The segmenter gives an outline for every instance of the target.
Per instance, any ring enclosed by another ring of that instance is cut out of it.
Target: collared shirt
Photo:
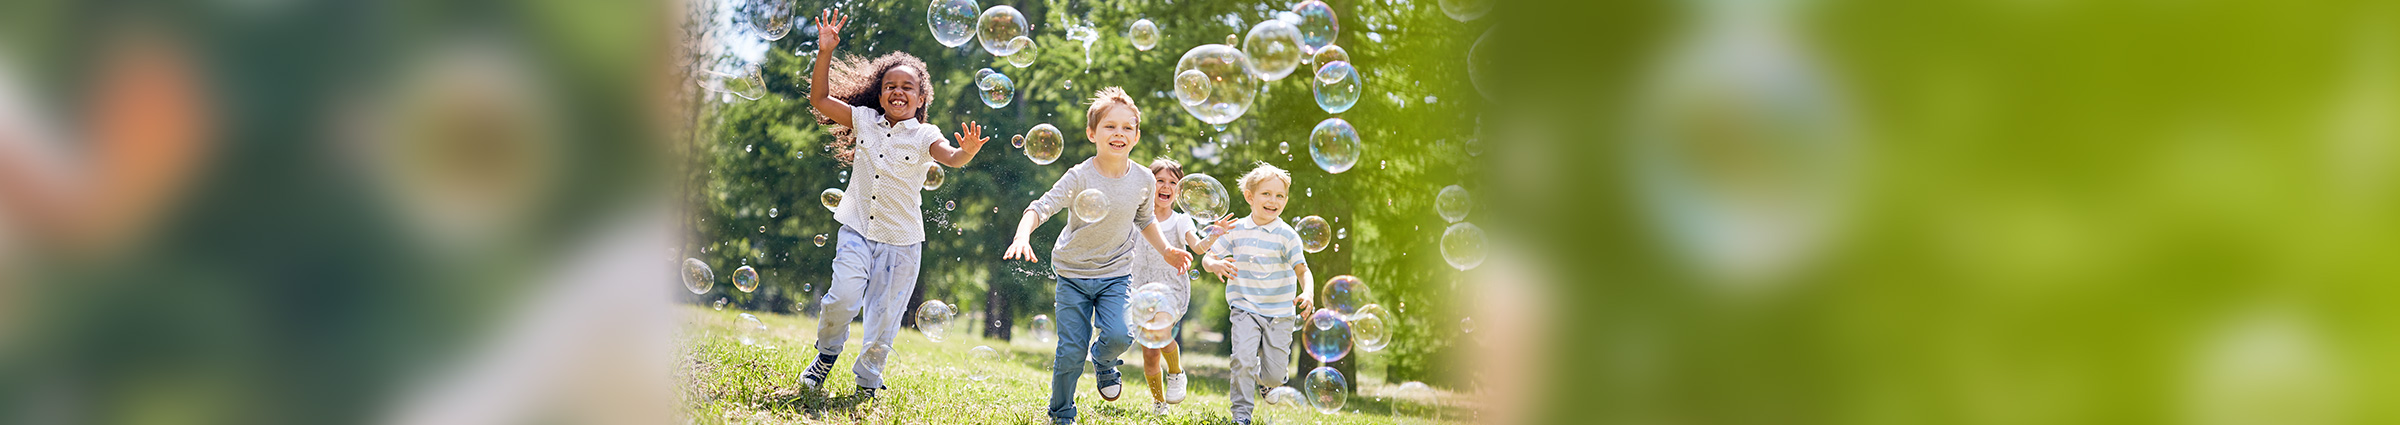
[[[1296,311],[1294,301],[1300,292],[1300,277],[1294,271],[1295,266],[1306,263],[1300,237],[1288,224],[1279,220],[1260,226],[1246,217],[1238,220],[1234,228],[1219,238],[1207,254],[1220,259],[1229,257],[1236,272],[1226,284],[1226,298],[1230,307],[1267,317],[1293,317]]]
[[[869,240],[894,245],[916,244],[925,240],[921,206],[921,192],[931,160],[928,154],[929,145],[945,141],[938,128],[912,119],[890,124],[875,108],[854,105],[852,121],[854,138],[851,180],[834,217],[842,224],[856,229]]]

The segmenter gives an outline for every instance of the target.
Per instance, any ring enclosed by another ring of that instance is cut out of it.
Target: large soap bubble
[[[727,93],[745,100],[757,100],[766,94],[762,75],[757,65],[744,65],[739,68],[733,69],[731,73],[709,70],[704,70],[711,78],[709,88],[715,91]]]
[[[1345,49],[1337,45],[1330,45],[1316,50],[1313,54],[1311,59],[1311,63],[1321,66],[1335,61],[1348,62],[1351,60]]]
[[[769,41],[779,40],[789,33],[797,6],[795,0],[749,0],[741,3],[739,12],[760,38]]]
[[[1323,307],[1347,316],[1355,313],[1359,307],[1371,302],[1371,292],[1368,286],[1359,278],[1349,275],[1340,275],[1327,280],[1324,287],[1327,301]]]
[[[1460,222],[1449,226],[1442,236],[1440,248],[1445,261],[1453,267],[1462,271],[1476,268],[1485,258],[1485,236],[1483,231],[1472,223]]]
[[[1331,414],[1338,412],[1345,406],[1348,395],[1348,385],[1344,376],[1334,368],[1326,366],[1314,369],[1306,376],[1304,385],[1307,389],[1308,402],[1322,414]]]
[[[926,191],[938,190],[946,183],[946,170],[937,162],[928,162],[925,164],[926,172],[925,182],[923,184],[922,189]]]
[[[992,108],[1000,108],[1009,105],[1013,99],[1014,87],[1013,80],[1004,74],[997,72],[982,76],[978,81],[980,97],[983,103]]]
[[[739,316],[741,329],[739,342],[743,345],[747,346],[761,343],[760,338],[769,328],[754,315],[749,313],[741,313]]]
[[[1155,23],[1147,19],[1142,19],[1132,23],[1126,37],[1138,51],[1148,51],[1156,46],[1161,36]]]
[[[1301,238],[1304,249],[1311,254],[1324,250],[1330,243],[1332,232],[1329,224],[1320,217],[1312,215],[1293,221],[1292,225],[1295,231]]]
[[[1317,0],[1308,0],[1294,6],[1292,10],[1301,20],[1295,25],[1301,33],[1302,46],[1310,53],[1334,43],[1338,34],[1338,19],[1332,8],[1324,2]]]
[[[1311,82],[1312,91],[1320,108],[1330,113],[1340,113],[1352,108],[1362,96],[1362,75],[1347,61],[1334,61],[1318,67]]]
[[[1315,163],[1322,169],[1330,173],[1342,173],[1356,164],[1361,152],[1361,143],[1356,129],[1344,120],[1337,117],[1324,120],[1312,129],[1310,136],[1310,153]]]
[[[1182,56],[1175,68],[1179,98],[1187,112],[1204,122],[1221,128],[1247,112],[1259,90],[1260,81],[1248,71],[1251,59],[1243,52],[1229,45],[1211,44],[1195,47]],[[1196,100],[1179,94],[1185,90],[1186,71],[1198,71],[1203,78],[1207,95]]]
[[[916,314],[916,325],[920,332],[929,340],[935,342],[940,342],[944,340],[946,326],[951,318],[955,316],[955,311],[948,305],[938,300],[927,300],[918,307]]]
[[[1196,69],[1182,71],[1174,76],[1174,94],[1179,103],[1188,106],[1197,105],[1208,100],[1211,88],[1209,77],[1204,73]]]
[[[737,289],[746,293],[753,292],[759,287],[759,279],[756,270],[750,266],[744,266],[737,268],[732,279]]]
[[[974,37],[979,7],[974,0],[933,0],[929,6],[927,16],[928,26],[937,42],[947,47],[956,47],[965,43]]]
[[[830,211],[837,211],[843,200],[844,196],[844,191],[839,188],[827,188],[821,194],[821,202],[824,207]]]
[[[1019,36],[1009,41],[1014,53],[1006,57],[1006,61],[1011,65],[1017,68],[1023,68],[1032,64],[1038,54],[1033,40],[1024,36]]]
[[[1041,342],[1047,344],[1056,342],[1056,331],[1051,319],[1044,315],[1037,315],[1032,320],[1028,332],[1032,333]]]
[[[1084,222],[1096,222],[1105,218],[1109,215],[1109,207],[1104,193],[1096,188],[1087,188],[1077,194],[1072,201],[1072,209],[1075,217]]]
[[[1196,173],[1185,176],[1178,184],[1179,195],[1176,203],[1184,213],[1203,220],[1213,221],[1227,213],[1229,199],[1225,188],[1217,179],[1205,174]]]
[[[1351,328],[1340,313],[1326,309],[1319,309],[1300,325],[1306,353],[1322,362],[1338,361],[1346,356],[1351,348]]]
[[[713,270],[704,262],[695,258],[687,258],[682,264],[682,280],[686,289],[695,294],[706,294],[713,286]]]
[[[972,361],[986,364],[1001,361],[1000,355],[996,350],[988,346],[979,345],[971,349],[969,353]],[[970,380],[983,381],[991,376],[991,368],[981,364],[967,367],[967,376]]]
[[[1021,136],[1025,155],[1033,162],[1039,165],[1048,165],[1058,160],[1063,151],[1063,135],[1054,125],[1043,123],[1035,126],[1025,134]]]
[[[1268,404],[1275,405],[1301,405],[1306,403],[1305,398],[1300,391],[1292,387],[1286,386],[1279,386],[1268,391],[1263,398]]]
[[[1494,98],[1492,90],[1497,87],[1495,83],[1488,80],[1489,73],[1483,71],[1494,58],[1487,53],[1486,45],[1491,41],[1494,30],[1488,29],[1471,46],[1467,56],[1467,68],[1470,82],[1482,96],[1489,100]]]
[[[1382,350],[1390,341],[1390,325],[1397,321],[1389,311],[1377,304],[1367,304],[1359,307],[1356,312],[1347,316],[1352,331],[1355,347],[1362,352],[1374,352]]]
[[[1448,222],[1456,223],[1463,220],[1469,213],[1471,209],[1471,199],[1469,193],[1461,187],[1456,185],[1449,185],[1440,190],[1435,201],[1435,207],[1438,214]]]
[[[1015,8],[1008,5],[996,5],[984,11],[979,17],[977,23],[977,36],[983,49],[994,56],[1008,56],[1016,51],[1009,43],[1013,38],[1029,35],[1029,22],[1024,15]]]
[[[1154,282],[1144,285],[1128,298],[1126,320],[1136,342],[1144,347],[1153,349],[1162,348],[1173,342],[1173,325],[1181,315],[1171,288],[1163,283]]]
[[[1255,425],[1293,425],[1307,423],[1310,408],[1305,397],[1300,390],[1289,386],[1279,386],[1267,391],[1263,396],[1264,404],[1254,407],[1252,419]]]
[[[1252,27],[1243,40],[1242,49],[1251,59],[1249,70],[1258,77],[1267,81],[1279,80],[1292,72],[1303,59],[1303,52],[1300,46],[1300,31],[1290,23],[1269,19],[1261,22]]]
[[[1463,22],[1476,20],[1487,14],[1498,0],[1440,0],[1439,4],[1444,13],[1453,19]]]

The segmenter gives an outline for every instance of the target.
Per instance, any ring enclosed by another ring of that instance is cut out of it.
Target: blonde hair
[[[1244,194],[1249,194],[1256,187],[1271,178],[1277,178],[1283,180],[1287,185],[1287,190],[1292,181],[1288,172],[1270,164],[1260,162],[1257,167],[1246,173],[1240,178],[1238,186]]]
[[[1087,132],[1095,130],[1101,113],[1109,106],[1121,104],[1133,113],[1136,127],[1141,124],[1141,112],[1132,99],[1121,87],[1112,86],[1099,89],[1089,101],[1090,105],[1087,114]]]

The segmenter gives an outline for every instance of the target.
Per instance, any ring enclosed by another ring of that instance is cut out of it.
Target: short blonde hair
[[[1087,114],[1087,132],[1095,130],[1100,115],[1109,105],[1122,105],[1133,113],[1136,127],[1141,124],[1141,112],[1132,99],[1121,87],[1112,86],[1099,89],[1089,101],[1090,105]]]
[[[1243,175],[1237,185],[1244,194],[1249,194],[1256,187],[1271,178],[1282,179],[1287,185],[1287,191],[1292,181],[1287,171],[1261,161],[1257,167]]]

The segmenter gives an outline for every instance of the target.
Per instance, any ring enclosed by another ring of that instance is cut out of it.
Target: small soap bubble
[[[1063,154],[1064,141],[1062,133],[1054,126],[1046,122],[1035,126],[1022,136],[1024,153],[1030,160],[1038,165],[1048,165],[1056,161]]]
[[[837,211],[843,200],[844,191],[839,188],[829,188],[821,192],[821,202],[824,207],[830,211]]]
[[[1353,167],[1361,154],[1361,143],[1356,129],[1344,120],[1337,117],[1327,119],[1315,126],[1310,135],[1310,153],[1315,163],[1322,169],[1330,173],[1341,173]]]
[[[956,209],[957,205],[954,199],[953,200],[945,201],[944,208],[945,211],[952,211]]]
[[[977,26],[977,36],[984,50],[994,56],[1007,56],[1015,52],[1014,47],[1008,44],[1013,38],[1029,35],[1029,22],[1024,15],[1015,8],[1008,5],[996,5],[987,9],[979,16]]]
[[[1025,143],[1025,139],[1024,135],[1014,135],[1011,141],[1012,147],[1017,148],[1023,148]]]
[[[1292,226],[1301,238],[1304,249],[1308,252],[1313,253],[1322,251],[1328,247],[1331,236],[1330,225],[1321,217],[1310,215],[1293,222]]]
[[[828,237],[824,234],[818,234],[814,236],[813,241],[814,245],[818,247],[822,247],[826,245]]]
[[[755,291],[759,285],[759,281],[757,273],[751,266],[741,266],[735,271],[733,277],[734,284],[738,290],[747,293]]]
[[[1327,280],[1325,284],[1326,296],[1326,304],[1322,307],[1336,311],[1340,314],[1347,316],[1355,313],[1359,307],[1371,303],[1371,292],[1368,286],[1359,278],[1349,275],[1340,275]]]
[[[933,0],[930,5],[927,14],[928,27],[937,41],[946,47],[955,47],[964,44],[975,36],[975,26],[979,16],[979,6],[974,0]]]
[[[1292,12],[1298,15],[1302,21],[1295,26],[1300,31],[1302,44],[1310,53],[1335,43],[1338,32],[1338,19],[1333,9],[1324,2],[1317,0],[1309,0],[1293,6]]]
[[[849,175],[849,171],[844,170],[837,173],[838,179],[839,182],[846,183]]]
[[[749,313],[741,313],[739,317],[742,322],[736,325],[741,326],[740,337],[740,342],[746,346],[754,345],[762,342],[760,340],[768,327],[754,315]]]
[[[1327,64],[1338,61],[1343,62],[1349,62],[1350,58],[1347,54],[1345,49],[1337,45],[1329,45],[1315,51],[1311,59],[1311,63],[1321,66]]]
[[[1266,81],[1279,80],[1292,72],[1304,58],[1300,43],[1301,33],[1292,24],[1277,20],[1265,20],[1253,26],[1243,40],[1242,51],[1251,57],[1249,72]]]
[[[1014,87],[1013,80],[1004,74],[996,72],[982,77],[978,85],[981,89],[979,97],[983,103],[992,108],[1001,108],[1009,105],[1013,99]]]
[[[1444,187],[1440,190],[1435,201],[1435,206],[1438,214],[1448,222],[1455,223],[1463,220],[1469,213],[1471,209],[1471,198],[1469,193],[1457,184]]]
[[[1446,262],[1458,270],[1471,270],[1485,260],[1485,236],[1483,231],[1472,223],[1460,222],[1452,225],[1444,232],[1441,241],[1442,254]]]
[[[1045,344],[1055,343],[1057,335],[1051,319],[1045,315],[1035,315],[1032,320],[1028,332],[1033,334],[1038,340]]]
[[[1347,228],[1346,228],[1337,229],[1336,235],[1336,239],[1347,239]]]
[[[945,337],[945,330],[949,320],[953,315],[950,306],[938,300],[927,300],[919,306],[915,314],[917,329],[929,340],[935,342],[942,342]]]
[[[1471,317],[1461,318],[1459,325],[1462,333],[1473,333],[1475,329],[1475,323]]]
[[[1142,19],[1132,23],[1126,37],[1138,51],[1148,51],[1156,46],[1161,35],[1155,23],[1147,19]]]
[[[1178,96],[1186,112],[1221,131],[1224,125],[1240,117],[1249,110],[1261,87],[1260,79],[1249,72],[1251,59],[1247,54],[1229,45],[1208,44],[1195,47],[1182,56],[1175,68]],[[1185,96],[1188,71],[1198,71],[1207,96]]]
[[[1453,19],[1463,22],[1472,21],[1480,18],[1488,13],[1496,3],[1496,0],[1440,0],[1439,4],[1444,13]]]
[[[1107,217],[1109,213],[1107,201],[1103,192],[1096,188],[1087,188],[1077,194],[1073,201],[1072,207],[1074,215],[1079,219],[1085,222],[1096,222]]]
[[[1322,362],[1332,362],[1344,358],[1351,348],[1351,332],[1349,326],[1340,313],[1329,309],[1319,309],[1300,325],[1306,353]]]
[[[686,289],[695,294],[706,294],[713,286],[713,272],[707,264],[695,258],[687,258],[683,263],[682,279]]]
[[[1348,385],[1344,376],[1335,368],[1327,366],[1313,369],[1305,379],[1309,404],[1324,414],[1333,414],[1343,409],[1348,397]]]
[[[1006,57],[1006,61],[1011,65],[1017,68],[1024,68],[1032,64],[1038,55],[1034,41],[1028,37],[1020,36],[1010,40],[1009,43],[1014,52]]]
[[[971,360],[980,363],[992,363],[1000,361],[1000,355],[994,348],[980,345],[969,350]],[[981,364],[968,367],[968,378],[975,381],[983,381],[991,376],[991,368]]]
[[[1352,108],[1361,97],[1361,74],[1347,61],[1335,61],[1320,66],[1315,74],[1316,78],[1311,80],[1313,93],[1320,108],[1330,113],[1340,113]]]
[[[720,72],[712,70],[706,71],[715,82],[711,89],[746,100],[755,100],[763,97],[766,93],[762,76],[757,65],[746,65],[730,73]]]
[[[774,208],[770,208],[767,215],[771,218],[776,218],[779,213],[778,209]]]
[[[1210,81],[1208,76],[1198,69],[1179,71],[1174,80],[1175,96],[1180,103],[1188,106],[1202,103],[1208,100],[1210,92]]]
[[[713,302],[713,308],[718,311],[722,311],[728,301],[726,298],[720,297]]]
[[[981,68],[976,73],[974,80],[979,90],[991,88],[990,80],[986,80],[986,78],[999,72],[989,68]]]
[[[1398,320],[1387,310],[1376,304],[1367,304],[1359,307],[1357,311],[1348,316],[1356,348],[1363,352],[1376,352],[1385,348],[1390,341],[1390,325]]]
[[[929,162],[925,164],[925,180],[921,188],[926,191],[932,191],[937,190],[943,186],[946,180],[946,172],[943,167],[936,162]]]
[[[1289,154],[1289,146],[1288,142],[1279,142],[1277,149],[1278,154]]]
[[[1228,194],[1224,186],[1211,176],[1204,174],[1194,173],[1186,176],[1178,183],[1179,194],[1175,203],[1188,215],[1205,220],[1212,220],[1225,214],[1229,205]]]

